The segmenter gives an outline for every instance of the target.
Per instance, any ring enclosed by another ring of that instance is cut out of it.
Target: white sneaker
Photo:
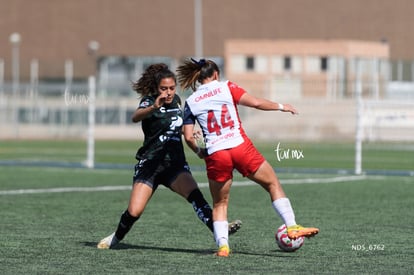
[[[112,248],[119,243],[119,241],[115,236],[115,232],[101,240],[97,245],[97,248],[100,249],[108,249]]]

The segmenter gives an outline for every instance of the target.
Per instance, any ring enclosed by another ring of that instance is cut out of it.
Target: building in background
[[[136,95],[131,88],[131,83],[139,77],[149,63],[164,62],[174,69],[184,58],[195,57],[212,58],[220,66],[224,78],[231,79],[259,96],[290,102],[300,110],[301,116],[296,117],[293,124],[290,116],[278,116],[277,121],[279,139],[335,140],[355,138],[357,74],[361,76],[361,91],[365,98],[384,101],[365,106],[362,116],[371,140],[412,140],[413,126],[412,99],[414,95],[414,55],[412,49],[414,44],[413,19],[414,1],[410,0],[227,0],[86,0],[57,1],[53,0],[0,0],[0,138],[78,138],[84,136],[88,117],[88,102],[96,103],[96,135],[102,138],[135,138],[136,125],[131,125],[130,117],[137,105]],[[245,128],[251,136],[273,139],[275,134],[271,124],[276,121],[266,112],[249,112],[241,108]],[[96,102],[89,99],[87,77],[95,73],[98,77]],[[392,105],[382,99],[403,99]]]
[[[41,82],[56,82],[65,78],[65,62],[69,60],[73,63],[73,80],[85,79],[96,67],[88,55],[87,45],[92,40],[99,41],[100,47],[95,62],[116,79],[122,78],[135,79],[148,60],[162,60],[174,66],[184,58],[196,55],[196,43],[201,44],[202,56],[224,58],[225,42],[232,39],[307,40],[345,40],[379,42],[387,42],[389,46],[389,58],[394,62],[391,67],[391,76],[393,80],[412,81],[414,73],[412,67],[414,36],[412,14],[414,2],[410,0],[347,0],[299,0],[295,1],[285,0],[177,0],[173,1],[157,0],[137,0],[131,1],[103,0],[76,0],[66,1],[44,0],[29,1],[25,0],[0,0],[0,58],[4,64],[4,78],[7,83],[11,78],[11,50],[9,35],[16,32],[21,35],[20,52],[20,79],[30,81],[30,65],[33,59],[38,60],[38,76]],[[201,5],[200,14],[195,11],[197,3]]]
[[[360,70],[361,80],[364,86],[363,93],[367,96],[373,98],[383,97],[389,80],[389,47],[387,43],[343,40],[246,40],[228,40],[225,44],[226,76],[232,80],[262,97],[273,100],[282,99],[299,99],[303,97],[317,97],[337,99],[354,97],[354,85],[358,72],[358,64]]]

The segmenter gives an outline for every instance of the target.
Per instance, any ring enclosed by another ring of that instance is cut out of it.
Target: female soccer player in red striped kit
[[[292,114],[298,114],[295,108],[289,104],[282,104],[255,97],[233,82],[219,80],[219,68],[213,61],[202,59],[198,61],[191,59],[179,66],[177,70],[179,83],[182,89],[191,88],[194,92],[186,101],[184,109],[184,136],[187,144],[199,157],[205,159],[210,190],[213,198],[213,223],[215,239],[218,247],[217,256],[227,257],[230,253],[228,238],[228,230],[227,211],[229,199],[229,194],[233,176],[232,172],[235,168],[244,176],[254,181],[263,187],[270,195],[273,207],[287,226],[289,238],[294,239],[305,236],[310,237],[315,235],[319,232],[319,228],[306,228],[296,223],[294,212],[289,200],[286,196],[273,168],[257,150],[243,130],[238,113],[237,104],[263,110],[288,112]],[[194,136],[194,127],[196,120],[200,126],[205,140],[205,148],[199,147]]]

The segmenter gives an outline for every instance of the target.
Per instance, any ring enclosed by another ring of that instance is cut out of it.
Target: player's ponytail
[[[220,72],[217,64],[210,60],[201,59],[197,61],[191,57],[191,60],[187,60],[181,65],[177,69],[177,75],[178,81],[182,89],[186,89],[190,88],[195,92],[197,83],[202,83],[203,80],[212,76],[215,71]]]

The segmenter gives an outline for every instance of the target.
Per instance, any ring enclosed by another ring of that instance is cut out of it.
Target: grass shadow
[[[110,250],[126,250],[130,249],[139,250],[155,250],[167,252],[185,253],[203,255],[214,255],[215,250],[209,249],[195,249],[181,248],[163,247],[148,245],[136,245],[125,243],[120,243],[115,247]],[[270,257],[274,258],[275,257],[283,258],[288,257],[296,257],[295,253],[287,253],[280,250],[276,250],[271,253],[261,253],[243,250],[234,250],[233,253],[235,254],[239,254],[251,256]],[[93,248],[96,248],[97,242],[80,242],[85,246]]]
[[[115,247],[110,250],[125,250],[129,249],[144,250],[156,250],[168,252],[175,252],[184,253],[199,254],[204,255],[209,254],[213,254],[214,252],[213,250],[209,249],[194,249],[180,248],[162,247],[152,246],[138,245],[134,245],[126,243],[120,243]],[[84,246],[96,248],[97,243],[95,242],[81,242]]]

